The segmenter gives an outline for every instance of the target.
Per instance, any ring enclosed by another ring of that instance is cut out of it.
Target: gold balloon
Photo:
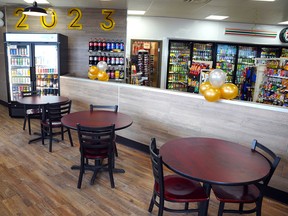
[[[203,95],[206,100],[210,102],[214,102],[219,100],[221,96],[221,93],[219,88],[216,88],[211,86],[211,87],[204,91]]]
[[[100,71],[98,74],[98,80],[103,81],[108,81],[107,78],[107,76],[109,80],[109,77],[107,73],[103,71]]]
[[[88,73],[88,77],[92,80],[93,80],[97,79],[97,75],[93,74],[89,71]]]
[[[200,85],[199,90],[199,92],[203,95],[206,90],[212,86],[210,82],[204,82]]]
[[[226,83],[224,84],[220,87],[221,97],[225,99],[229,99],[227,100],[233,99],[238,96],[238,88],[235,84],[231,83]]]
[[[89,68],[89,72],[92,74],[97,75],[99,71],[99,70],[100,69],[95,66],[90,66]]]

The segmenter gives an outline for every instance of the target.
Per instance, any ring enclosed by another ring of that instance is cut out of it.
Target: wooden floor
[[[53,152],[49,153],[47,144],[43,146],[40,141],[28,145],[28,140],[36,135],[29,136],[28,131],[22,131],[23,119],[9,118],[7,108],[0,105],[0,122],[1,120],[0,132],[0,216],[13,215],[59,215],[68,216],[73,215],[106,216],[110,215],[121,216],[131,215],[142,216],[157,215],[157,207],[155,207],[151,215],[147,210],[152,191],[153,180],[149,155],[119,144],[118,147],[119,156],[116,160],[116,166],[125,169],[126,173],[122,174],[114,174],[116,188],[111,190],[108,175],[108,173],[102,173],[98,176],[94,185],[88,184],[92,174],[88,172],[83,177],[82,189],[77,189],[78,171],[69,169],[71,166],[79,163],[79,153],[76,133],[73,131],[74,148],[70,146],[67,136],[65,136],[65,141],[55,142],[53,146]],[[265,198],[262,211],[262,216],[288,216],[288,206]],[[209,216],[217,216],[218,203],[215,199],[212,193],[209,208]],[[39,122],[36,120],[32,120],[32,131],[38,131]],[[164,215],[168,216],[175,215],[167,212]]]

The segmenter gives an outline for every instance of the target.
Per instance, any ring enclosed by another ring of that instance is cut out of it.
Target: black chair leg
[[[159,204],[158,216],[162,216],[163,215],[164,207],[164,199],[163,198],[161,199],[160,197]]]
[[[30,117],[29,116],[27,117],[28,121],[28,125],[29,135],[31,135],[31,130]]]
[[[222,216],[223,215],[224,205],[225,203],[224,202],[220,202],[218,212],[218,216]]]
[[[107,160],[109,160],[108,163],[108,167],[110,180],[111,188],[115,188],[115,186],[113,174],[113,167],[114,169],[113,163],[113,159],[111,159],[115,156],[111,156],[113,157]]]
[[[27,117],[26,116],[24,117],[23,130],[27,129],[26,128],[26,123]]]
[[[148,211],[151,212],[153,211],[154,203],[154,199],[155,201],[156,196],[153,191],[153,195],[151,199]]]
[[[52,128],[49,132],[49,152],[52,152],[52,145],[53,137]]]
[[[73,143],[70,129],[69,128],[67,129],[70,142],[70,143],[73,148]]]
[[[78,181],[77,188],[80,189],[81,189],[82,182],[84,171],[84,159],[82,163],[81,161],[80,170]]]

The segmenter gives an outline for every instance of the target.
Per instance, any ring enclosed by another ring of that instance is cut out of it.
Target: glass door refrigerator
[[[212,68],[213,62],[213,43],[207,43],[193,42],[192,47],[192,62],[188,75],[188,92],[197,93],[199,93],[199,87],[201,83],[200,76],[202,70]]]
[[[226,74],[226,82],[233,82],[235,71],[236,60],[237,50],[237,45],[221,44],[217,44],[216,59],[216,69],[222,69]]]
[[[12,117],[24,117],[23,106],[16,101],[21,96],[21,92],[39,90],[42,95],[60,95],[59,75],[67,73],[67,57],[68,37],[60,34],[37,34],[5,33],[4,36],[5,42],[6,70],[7,74],[9,114]]]
[[[254,87],[256,79],[256,73],[255,58],[257,58],[258,52],[258,48],[253,46],[245,46],[239,45],[238,48],[238,53],[237,66],[235,80],[235,85],[237,85],[239,91],[238,95],[238,99],[243,100],[249,101],[253,101]]]
[[[188,80],[187,75],[188,75],[191,62],[191,44],[190,42],[182,41],[171,41],[173,40],[169,41],[169,49],[168,64],[167,85],[167,89],[172,90],[180,91],[184,91],[187,92],[187,85]]]

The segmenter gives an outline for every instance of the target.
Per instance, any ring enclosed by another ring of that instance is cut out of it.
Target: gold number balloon
[[[204,94],[204,92],[211,87],[212,87],[211,83],[209,82],[204,82],[200,85],[199,90],[199,91],[203,96]]]
[[[229,99],[227,100],[233,99],[238,96],[238,88],[235,84],[231,83],[226,83],[224,84],[220,87],[221,97],[225,99]]]
[[[206,100],[210,102],[215,102],[219,100],[221,96],[221,93],[219,88],[211,87],[209,88],[206,90],[205,90],[203,95]]]

